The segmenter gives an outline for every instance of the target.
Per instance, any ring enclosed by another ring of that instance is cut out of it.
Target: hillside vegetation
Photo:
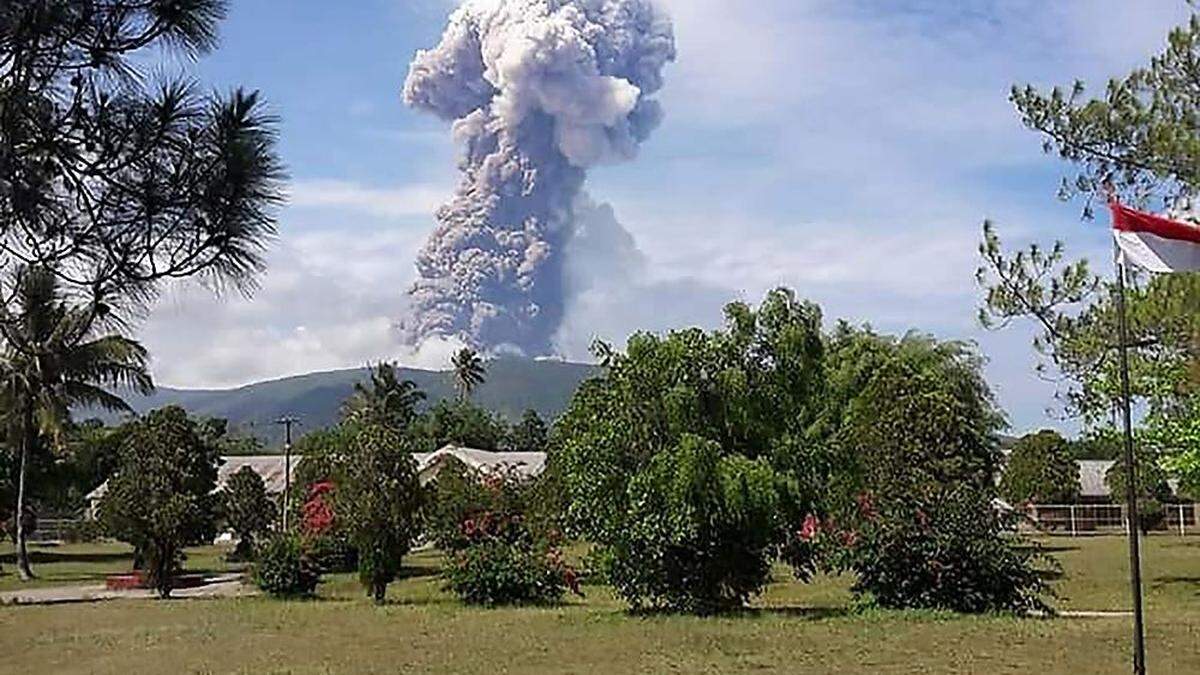
[[[226,418],[235,433],[257,437],[273,450],[281,447],[283,431],[274,421],[284,414],[299,417],[302,422],[296,433],[301,434],[332,425],[337,421],[339,406],[352,394],[354,384],[367,379],[366,367],[315,373],[261,382],[226,390],[195,390],[161,387],[148,396],[130,395],[127,400],[136,412],[142,413],[169,405],[180,405],[196,416]],[[598,372],[596,366],[555,361],[543,361],[504,357],[487,364],[487,381],[472,394],[474,402],[515,422],[526,409],[534,409],[546,420],[554,419],[566,406],[579,383]],[[416,369],[400,368],[397,375],[415,382],[428,396],[426,406],[455,396],[451,373]],[[87,411],[78,418],[91,416]]]

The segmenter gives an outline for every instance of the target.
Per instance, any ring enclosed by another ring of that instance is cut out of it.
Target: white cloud
[[[407,185],[396,188],[368,187],[348,180],[298,180],[290,186],[290,204],[299,207],[337,209],[342,212],[360,213],[387,218],[395,218],[411,216],[430,216],[449,195],[450,189],[442,185],[429,183]]]

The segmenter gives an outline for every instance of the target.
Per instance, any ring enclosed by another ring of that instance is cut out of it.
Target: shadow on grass
[[[397,575],[397,580],[432,577],[439,575],[442,571],[438,566],[430,565],[406,565],[401,568]]]
[[[59,552],[32,550],[30,554],[31,564],[68,563],[101,563],[127,561],[132,565],[132,554],[128,552],[103,552],[81,553]],[[16,553],[0,554],[0,564],[8,565],[16,562]]]
[[[1156,577],[1151,582],[1151,587],[1157,589],[1172,586],[1189,586],[1200,593],[1200,576],[1177,576],[1169,575]]]
[[[619,611],[622,615],[640,618],[676,617],[687,617],[721,619],[726,618],[753,618],[776,617],[806,620],[819,620],[857,615],[862,613],[852,607],[770,606],[772,607],[757,607],[741,608],[706,614],[692,614],[664,609],[634,609]]]

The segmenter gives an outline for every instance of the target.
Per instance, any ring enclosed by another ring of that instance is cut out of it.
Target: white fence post
[[[1076,505],[1071,503],[1070,508],[1070,515],[1071,533],[1073,537],[1077,536],[1076,511]]]
[[[1179,532],[1180,536],[1185,536],[1184,515],[1183,503],[1177,505],[1178,512],[1178,516]]]

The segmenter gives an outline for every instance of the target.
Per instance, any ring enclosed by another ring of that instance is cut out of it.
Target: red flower
[[[799,534],[800,538],[804,541],[810,541],[816,537],[820,529],[820,520],[814,515],[809,513],[805,518]]]
[[[474,520],[468,518],[462,524],[463,533],[469,537],[472,536],[476,533],[476,524]]]
[[[843,545],[849,548],[855,546],[858,542],[858,532],[851,530],[846,530],[841,533],[841,537]]]
[[[878,514],[872,495],[867,492],[862,492],[857,498],[860,514],[865,518],[869,520],[875,519]]]

